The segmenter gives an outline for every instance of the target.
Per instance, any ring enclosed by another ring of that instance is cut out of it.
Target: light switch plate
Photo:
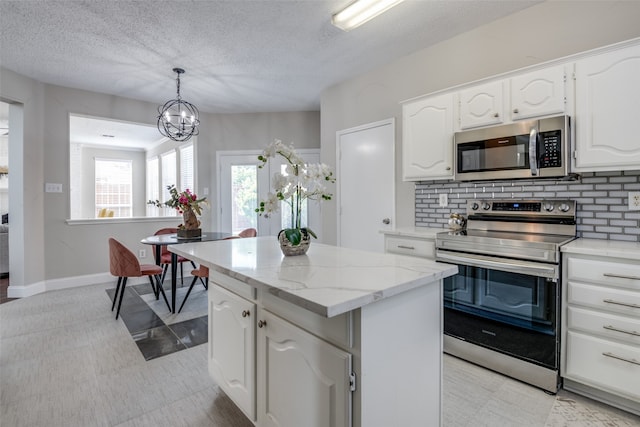
[[[448,197],[446,193],[444,194],[440,194],[439,197],[439,206],[442,207],[446,207],[448,204]]]
[[[628,195],[628,206],[629,210],[640,210],[640,192],[629,192]]]

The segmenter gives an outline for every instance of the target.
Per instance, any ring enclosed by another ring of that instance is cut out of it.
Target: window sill
[[[148,223],[181,220],[181,216],[167,216],[163,217],[140,217],[118,218],[109,217],[105,218],[65,219],[66,224],[71,226],[80,225],[96,225],[128,223]]]

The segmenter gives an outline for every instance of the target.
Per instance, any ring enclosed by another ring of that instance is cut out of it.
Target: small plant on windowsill
[[[267,217],[274,213],[279,211],[281,202],[285,202],[289,207],[291,214],[291,220],[290,227],[282,229],[278,235],[284,255],[296,255],[305,253],[308,248],[311,236],[317,238],[316,234],[308,227],[302,227],[302,208],[305,200],[315,200],[319,202],[325,200],[331,200],[332,194],[327,191],[326,184],[335,182],[335,178],[329,166],[322,164],[306,164],[302,158],[295,150],[293,145],[286,146],[279,140],[275,140],[257,158],[262,163],[258,166],[261,168],[265,166],[270,158],[274,158],[279,155],[287,161],[285,173],[276,173],[273,178],[273,185],[275,192],[269,192],[266,200],[260,202],[256,212]],[[288,254],[285,246],[291,249]]]
[[[198,198],[196,194],[187,189],[185,191],[179,192],[173,184],[166,187],[169,191],[170,197],[169,201],[161,202],[158,200],[153,201],[149,199],[148,203],[157,207],[167,206],[176,209],[178,213],[182,214],[184,223],[178,226],[178,237],[197,237],[201,235],[200,222],[197,217],[201,215],[203,206],[209,206],[206,197]]]

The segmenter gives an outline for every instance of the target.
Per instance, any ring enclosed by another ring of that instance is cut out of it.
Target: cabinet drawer
[[[637,261],[627,260],[619,260],[611,261],[601,260],[594,258],[584,258],[568,257],[568,276],[569,280],[575,280],[591,282],[632,289],[640,291],[640,265]]]
[[[411,255],[431,259],[435,259],[435,242],[432,240],[420,239],[416,239],[408,237],[395,237],[387,236],[385,239],[385,252],[406,255]]]
[[[619,289],[573,282],[569,282],[568,287],[568,303],[573,304],[596,308],[607,311],[626,314],[637,318],[640,314],[640,292],[637,292]]]
[[[611,338],[640,346],[640,317],[635,317],[620,316],[613,314],[598,312],[575,307],[568,307],[567,325],[569,329],[578,330],[588,333],[598,335],[604,338]]]
[[[222,287],[235,293],[247,299],[252,300],[256,300],[256,289],[252,286],[233,278],[223,274],[217,272],[212,270],[210,273],[210,280],[214,282]]]
[[[640,399],[640,352],[640,347],[631,345],[622,344],[574,332],[568,330],[567,337],[567,357],[565,377],[635,400]]]

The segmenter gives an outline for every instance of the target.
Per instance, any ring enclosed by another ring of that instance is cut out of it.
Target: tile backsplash
[[[466,201],[473,198],[518,199],[571,199],[577,202],[577,237],[640,242],[640,211],[629,211],[628,206],[628,191],[640,191],[640,170],[634,171],[585,173],[576,181],[546,180],[524,180],[484,182],[421,181],[415,184],[415,226],[442,228],[446,226],[450,213],[457,212],[466,215]],[[439,207],[439,198],[442,193],[447,193],[448,207]]]

